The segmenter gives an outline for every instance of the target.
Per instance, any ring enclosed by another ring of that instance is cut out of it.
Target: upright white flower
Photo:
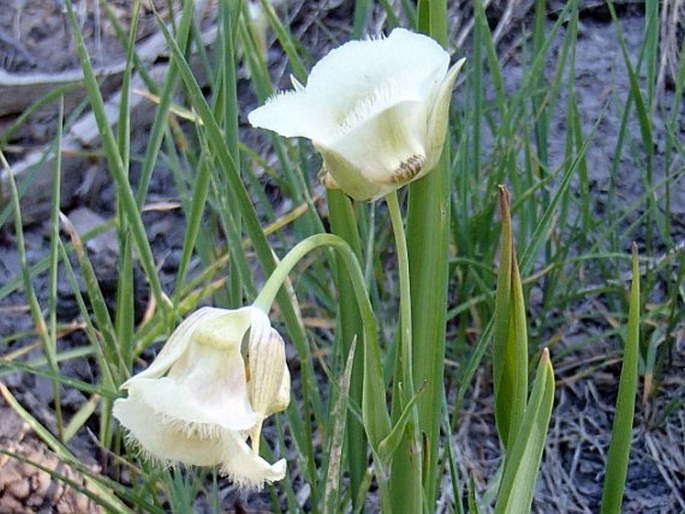
[[[271,326],[265,313],[253,306],[232,310],[205,307],[200,309],[179,325],[151,365],[121,386],[128,391],[128,398],[114,401],[113,414],[129,432],[130,438],[137,442],[145,455],[164,464],[180,463],[203,466],[221,465],[221,471],[241,487],[253,488],[284,478],[286,469],[285,459],[269,465],[258,453],[262,421],[269,415],[285,409],[289,404],[290,376],[286,363],[283,339]],[[252,448],[246,443],[249,436]]]
[[[387,38],[349,42],[332,51],[314,66],[305,87],[293,79],[294,91],[279,93],[248,115],[252,126],[269,129],[287,137],[304,137],[310,139],[323,157],[322,182],[328,187],[337,187],[356,200],[373,200],[428,173],[438,162],[445,140],[452,89],[463,59],[449,69],[450,57],[440,45],[429,37],[402,29],[395,29]]]

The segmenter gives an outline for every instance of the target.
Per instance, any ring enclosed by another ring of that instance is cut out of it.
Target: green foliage
[[[530,511],[537,476],[547,436],[547,431],[552,411],[555,387],[554,374],[548,351],[546,348],[542,354],[528,403],[512,440],[510,448],[505,457],[504,469],[495,509],[495,514],[523,514]]]
[[[500,267],[497,286],[493,336],[493,378],[496,409],[495,414],[498,431],[504,447],[507,452],[512,448],[526,409],[526,398],[528,390],[528,348],[527,325],[521,280],[514,247],[514,241],[508,194],[505,188],[500,187],[500,205],[502,216],[502,236],[500,256]]]
[[[607,463],[601,508],[601,513],[620,514],[627,473],[633,434],[633,423],[638,382],[639,343],[640,337],[640,272],[639,268],[637,246],[633,243],[632,256],[632,286],[630,292],[630,304],[626,330],[623,363],[621,372],[610,446],[607,457]]]

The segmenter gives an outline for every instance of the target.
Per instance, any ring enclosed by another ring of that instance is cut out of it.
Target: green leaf
[[[495,306],[493,337],[493,372],[495,395],[495,412],[498,431],[506,452],[511,448],[513,435],[517,433],[526,407],[526,397],[528,389],[528,348],[525,309],[521,281],[513,244],[513,235],[508,193],[502,185],[500,189],[500,202],[502,217],[501,255]]]
[[[418,399],[425,389],[426,384],[425,382],[412,397],[402,411],[391,431],[381,442],[378,449],[378,455],[384,466],[389,466],[391,462],[394,453],[402,441],[409,422],[414,414],[414,407]]]
[[[468,508],[470,514],[479,514],[480,511],[478,505],[476,494],[476,489],[475,482],[472,475],[469,480],[468,489]]]
[[[602,499],[601,514],[620,513],[632,440],[632,434],[638,378],[639,329],[640,315],[640,276],[638,262],[637,247],[633,242],[632,281],[627,330],[623,364],[620,377],[615,416],[612,431],[612,436],[607,459],[607,466]]]
[[[447,137],[439,163],[428,175],[409,185],[406,219],[406,232],[410,275],[412,339],[415,343],[412,349],[413,384],[426,384],[426,390],[417,401],[419,435],[423,446],[423,510],[434,511],[439,481],[438,449],[440,444],[440,427],[442,399],[444,392],[444,368],[446,344],[446,331],[450,205],[450,148],[451,138]],[[447,0],[421,0],[417,6],[417,30],[432,37],[444,47],[447,41]],[[410,499],[416,489],[415,484],[403,484],[403,478],[416,482],[418,477],[396,472],[397,466],[393,464],[393,474],[391,481],[393,500],[392,506],[401,506],[401,511],[408,511],[410,505],[403,500]],[[415,451],[409,445],[415,443],[408,438],[397,450],[408,455]]]
[[[529,401],[523,416],[523,420],[518,429],[510,451],[506,456],[500,490],[495,508],[495,514],[508,514],[529,513],[546,438],[546,434],[553,406],[555,383],[553,370],[548,350],[544,349],[537,371]]]
[[[339,307],[336,334],[344,356],[350,352],[350,341],[362,336],[364,330],[356,301],[353,287],[349,280],[349,274],[343,263],[336,257],[333,268],[333,272],[336,279],[339,298]],[[361,260],[361,244],[357,227],[357,221],[351,201],[340,190],[326,190],[330,216],[331,232],[348,242],[358,259]],[[366,448],[368,443],[366,439],[363,426],[350,412],[348,414],[346,443],[348,448],[348,463],[350,478],[350,486],[353,500],[356,501],[367,466]],[[361,405],[363,392],[363,377],[364,353],[363,347],[355,355],[350,388],[350,397],[353,404]]]

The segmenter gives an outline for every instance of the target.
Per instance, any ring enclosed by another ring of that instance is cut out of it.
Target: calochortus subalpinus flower
[[[270,464],[259,456],[259,439],[263,420],[271,414],[284,410],[289,405],[290,389],[290,375],[287,367],[283,340],[271,326],[266,314],[256,306],[233,310],[205,307],[197,311],[179,325],[149,367],[131,378],[121,386],[128,391],[128,397],[114,401],[113,414],[128,431],[129,437],[139,445],[144,455],[163,464],[182,464],[204,466],[221,466],[220,471],[241,487],[254,488],[285,478],[286,460]],[[252,447],[247,442],[249,437]]]
[[[402,29],[396,29],[386,38],[349,42],[332,51],[314,66],[305,87],[293,78],[294,91],[279,93],[248,115],[253,126],[269,129],[287,137],[304,137],[310,139],[323,157],[322,182],[329,188],[339,188],[356,200],[374,200],[409,182],[424,176],[436,165],[442,152],[446,135],[452,88],[464,59],[449,67],[450,57],[440,45],[429,37]]]

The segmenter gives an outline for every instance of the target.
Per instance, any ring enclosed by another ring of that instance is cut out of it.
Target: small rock
[[[70,212],[68,216],[75,228],[79,236],[82,238],[89,232],[104,225],[108,221],[87,207],[78,207]],[[115,229],[111,227],[104,232],[88,240],[85,244],[87,249],[97,254],[105,252],[117,255],[119,250],[119,244]]]

